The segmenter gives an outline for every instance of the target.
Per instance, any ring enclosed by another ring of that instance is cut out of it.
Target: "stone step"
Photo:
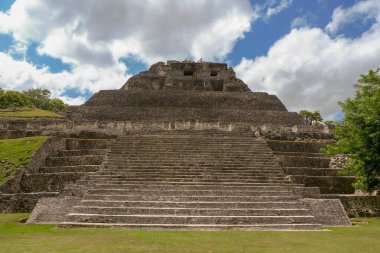
[[[247,179],[243,177],[241,178],[220,178],[215,177],[211,178],[204,177],[190,178],[175,177],[159,178],[150,178],[148,179],[144,177],[129,177],[131,178],[125,177],[116,177],[101,175],[102,176],[90,175],[90,179],[101,180],[107,182],[143,182],[147,183],[152,182],[165,182],[169,183],[170,182],[185,183],[191,182],[198,183],[202,182],[209,183],[285,183],[290,181],[283,179],[284,180],[274,179]]]
[[[212,224],[140,224],[118,223],[100,223],[78,222],[64,222],[60,224],[59,223],[59,227],[66,228],[86,228],[101,227],[108,228],[106,227],[119,228],[137,229],[158,230],[203,230],[201,231],[210,230],[240,230],[277,231],[282,230],[286,231],[293,230],[297,230],[301,231],[306,230],[321,230],[322,226],[319,224],[246,224],[234,225]]]
[[[254,177],[275,178],[285,178],[284,174],[280,173],[268,172],[267,173],[261,172],[255,172],[249,171],[245,172],[239,171],[231,171],[227,172],[219,171],[172,171],[174,170],[168,171],[164,171],[160,170],[154,171],[130,171],[124,170],[126,171],[118,170],[100,170],[96,175],[103,175],[131,177],[141,177],[145,176],[148,178],[154,177],[171,176],[179,177],[180,176],[187,177],[212,176],[217,176],[215,177],[224,176],[232,176],[249,177],[256,176]]]
[[[109,173],[97,173],[97,175],[91,178],[99,178],[97,177],[103,178],[122,179],[126,178],[131,179],[144,179],[148,181],[153,180],[158,180],[160,179],[165,181],[166,179],[193,180],[191,181],[198,180],[228,180],[226,179],[233,180],[239,179],[244,180],[284,180],[285,177],[280,175],[279,176],[267,175],[241,175],[237,173],[235,174],[223,174],[219,173],[219,174],[214,173],[192,174],[183,175],[181,174],[163,174],[165,173],[157,174],[130,173],[123,173],[117,172],[113,174]]]
[[[132,169],[141,170],[145,169],[148,170],[158,170],[162,169],[175,170],[182,170],[180,169],[187,170],[193,169],[210,170],[231,170],[238,171],[242,170],[261,171],[283,171],[280,166],[263,166],[259,165],[239,166],[224,165],[214,164],[206,165],[202,164],[196,165],[158,165],[160,166],[150,164],[132,165],[118,165],[114,164],[104,163],[103,168],[107,169],[118,170],[122,170],[126,169],[128,170]]]
[[[179,155],[174,157],[169,155],[164,156],[158,155],[152,155],[148,153],[144,154],[132,155],[127,154],[125,155],[121,155],[109,154],[107,158],[109,159],[107,160],[127,160],[125,159],[132,160],[139,160],[143,159],[156,161],[165,158],[165,160],[180,160],[178,159],[185,160],[219,160],[221,159],[227,161],[234,161],[238,160],[247,161],[266,161],[269,159],[274,161],[278,161],[272,157],[274,156],[266,156],[268,157],[261,156],[246,156],[248,155],[233,156],[226,157],[220,156],[206,156],[184,155]]]
[[[289,175],[288,177],[294,182],[303,184],[308,187],[319,187],[322,194],[354,194],[355,192],[353,185],[356,181],[356,177],[352,176],[339,175],[337,176],[319,176],[297,175]]]
[[[263,151],[258,150],[242,149],[238,150],[236,149],[232,151],[230,150],[233,148],[219,149],[179,149],[181,148],[174,149],[170,149],[164,150],[164,147],[160,148],[145,149],[129,148],[125,148],[122,147],[118,148],[111,148],[110,150],[111,154],[130,155],[135,155],[140,156],[145,153],[149,155],[160,155],[164,156],[175,155],[181,155],[185,153],[190,154],[197,156],[197,154],[208,155],[219,155],[223,154],[228,153],[235,156],[239,155],[248,157],[259,156],[267,154],[270,154],[270,151],[262,150]]]
[[[252,190],[248,191],[248,190],[244,191],[240,190],[205,190],[185,190],[181,189],[173,190],[159,190],[161,191],[153,190],[135,190],[119,188],[107,189],[98,187],[96,188],[91,188],[87,190],[87,194],[103,194],[110,195],[117,194],[139,195],[162,196],[175,196],[179,195],[200,196],[290,196],[294,193],[288,190],[268,190],[270,189],[257,191]]]
[[[191,196],[187,195],[181,196],[182,195],[164,196],[143,195],[129,194],[88,194],[82,199],[89,200],[108,200],[131,201],[139,201],[143,200],[148,201],[178,201],[180,202],[189,201],[226,202],[235,202],[239,201],[248,202],[255,202],[260,201],[264,202],[271,201],[295,201],[299,198],[293,195],[285,196],[278,196],[274,195],[270,196],[212,196]]]
[[[155,144],[192,144],[196,143],[207,144],[213,144],[215,143],[220,145],[227,144],[243,144],[256,145],[267,146],[263,142],[259,140],[255,140],[251,138],[244,139],[234,138],[182,138],[171,138],[167,139],[163,138],[155,138],[147,137],[149,138],[122,139],[118,138],[116,143],[121,144],[144,144],[148,143]]]
[[[66,142],[66,149],[69,150],[88,149],[107,149],[110,147],[112,140],[108,139],[81,139],[69,138],[65,140]]]
[[[335,176],[339,175],[339,171],[341,171],[341,169],[323,168],[319,168],[301,167],[283,167],[284,173],[288,175],[298,175],[317,176]]]
[[[292,156],[285,156],[284,159],[279,163],[284,167],[301,167],[322,168],[329,168],[330,160],[330,158],[316,157],[312,157]]]
[[[150,163],[158,163],[158,164],[162,163],[166,164],[166,163],[170,164],[175,163],[180,163],[203,164],[233,164],[231,165],[241,164],[248,165],[263,164],[280,165],[276,160],[262,159],[238,159],[240,158],[232,159],[223,159],[219,158],[205,159],[190,159],[178,158],[172,157],[174,158],[169,158],[163,157],[155,159],[148,158],[144,159],[143,157],[135,158],[131,158],[127,156],[119,158],[112,158],[108,157],[104,162],[117,164],[134,163],[143,163],[141,162]]]
[[[304,152],[293,152],[277,151],[272,152],[276,155],[281,156],[297,156],[314,157],[324,157],[327,156],[323,153]]]
[[[136,167],[130,168],[126,166],[124,167],[110,167],[103,167],[100,171],[103,175],[105,171],[106,172],[115,173],[119,172],[124,174],[127,173],[145,173],[149,174],[154,173],[168,173],[172,174],[174,173],[178,174],[181,173],[188,174],[211,173],[238,174],[242,173],[243,174],[249,174],[251,175],[256,173],[260,174],[280,175],[284,175],[283,170],[276,168],[253,168],[247,169],[243,167],[239,168],[235,168],[227,167],[228,168],[220,167],[216,167],[212,168],[199,166],[183,167],[177,168],[179,167],[157,167],[153,168],[145,167]]]
[[[94,172],[98,171],[101,167],[100,165],[79,165],[75,166],[63,166],[45,167],[40,167],[39,172],[42,173],[48,173],[67,172]]]
[[[138,190],[143,191],[157,191],[161,192],[166,191],[171,191],[175,192],[182,191],[223,191],[221,192],[230,191],[263,191],[267,190],[272,191],[281,191],[285,190],[290,191],[304,188],[303,185],[296,185],[292,184],[280,185],[275,184],[271,185],[260,185],[244,186],[240,186],[232,185],[234,186],[222,185],[183,185],[179,186],[177,185],[155,184],[150,185],[146,184],[117,184],[96,183],[89,185],[89,189],[122,189],[134,191]]]
[[[66,216],[67,221],[98,223],[114,223],[147,224],[189,224],[223,224],[227,225],[236,224],[293,224],[315,224],[316,222],[314,217],[305,215],[295,216],[224,216],[197,216],[185,215],[181,216],[177,215],[117,215],[95,214],[90,213],[86,214],[76,213],[71,213]]]
[[[101,207],[119,207],[142,208],[219,208],[217,209],[235,208],[260,209],[258,208],[271,209],[271,208],[278,209],[291,209],[304,208],[303,204],[297,201],[262,201],[250,202],[236,201],[238,202],[230,201],[219,202],[213,201],[187,201],[183,202],[177,201],[133,201],[111,200],[82,200],[81,205],[82,206],[92,207],[96,206]]]
[[[180,186],[182,187],[186,186],[191,187],[236,187],[269,186],[297,186],[301,187],[304,184],[297,183],[293,183],[290,181],[286,181],[279,183],[275,182],[217,182],[219,183],[211,182],[177,182],[143,181],[131,181],[115,180],[93,179],[89,178],[84,180],[78,180],[77,183],[79,185],[105,184],[122,185],[129,185],[138,187],[145,186],[153,186],[176,187]],[[91,178],[91,175],[87,176]]]
[[[182,149],[199,150],[208,150],[229,149],[233,148],[238,150],[245,149],[255,150],[262,151],[271,151],[271,149],[264,145],[257,145],[249,143],[244,144],[234,143],[227,143],[221,144],[217,142],[211,143],[200,143],[202,142],[188,143],[180,142],[176,144],[172,143],[153,143],[149,142],[141,143],[120,143],[116,142],[111,145],[111,148],[129,148],[154,149],[158,149],[165,148],[172,149],[178,148]]]
[[[240,147],[242,148],[234,147],[215,147],[211,146],[207,147],[200,147],[196,145],[192,147],[184,147],[186,146],[178,147],[165,147],[157,147],[153,146],[141,147],[127,147],[119,146],[121,147],[112,146],[110,150],[112,154],[119,154],[125,152],[133,154],[137,154],[142,151],[149,153],[164,153],[167,151],[171,153],[179,151],[188,150],[186,151],[191,151],[194,153],[182,153],[182,155],[190,154],[191,155],[209,155],[218,154],[223,155],[240,154],[244,154],[244,151],[251,154],[266,155],[273,155],[273,153],[270,149],[260,148],[252,148]]]
[[[182,170],[180,169],[187,170],[191,169],[210,170],[236,170],[241,171],[239,170],[266,171],[284,171],[280,166],[251,166],[253,165],[239,167],[226,165],[199,165],[195,166],[183,165],[162,165],[158,166],[149,164],[143,165],[118,165],[107,163],[105,162],[103,166],[106,169],[117,169],[124,170],[122,169],[134,170],[134,169],[138,170],[142,169],[151,170],[163,169],[174,170]]]
[[[199,139],[190,140],[192,139],[185,140],[187,139],[169,140],[158,140],[154,138],[150,139],[136,140],[132,140],[122,141],[118,140],[110,145],[119,145],[140,146],[138,145],[144,146],[148,146],[148,144],[153,146],[157,145],[158,146],[166,145],[167,146],[179,146],[183,145],[187,146],[198,145],[206,147],[215,145],[220,146],[249,146],[253,147],[271,149],[265,143],[261,142],[254,141],[248,140],[240,140],[224,139],[226,140],[218,139],[215,140]]]
[[[139,166],[131,167],[122,167],[124,168],[117,167],[113,167],[105,166],[98,172],[101,174],[104,172],[109,172],[113,173],[117,172],[126,173],[186,173],[243,173],[247,173],[251,174],[256,173],[268,174],[279,175],[283,175],[283,170],[276,168],[244,168],[244,167],[236,169],[237,168],[230,168],[216,167],[212,168],[196,167],[154,167],[137,167]]]
[[[301,153],[305,152],[312,153],[320,153],[320,149],[326,147],[326,143],[311,142],[303,141],[287,141],[279,140],[281,141],[273,140],[268,140],[266,141],[270,148],[271,148],[276,152],[280,151],[281,152],[296,152]]]
[[[241,163],[241,164],[237,162],[233,163],[234,162],[226,162],[224,163],[223,161],[217,162],[198,162],[188,161],[190,162],[183,161],[171,162],[167,162],[164,160],[160,162],[148,161],[144,162],[143,160],[139,161],[119,161],[115,162],[115,161],[106,160],[105,163],[110,164],[117,166],[137,166],[142,165],[147,166],[151,166],[153,165],[158,167],[159,166],[200,166],[205,167],[209,166],[216,167],[214,166],[223,167],[237,168],[246,167],[275,167],[275,166],[279,167],[279,166],[277,162],[261,162],[245,163]],[[56,166],[61,166],[59,165],[53,165]]]
[[[85,156],[78,156],[58,157],[48,157],[46,160],[46,166],[50,167],[55,166],[65,166],[86,165],[99,165],[103,163],[104,157],[103,155],[89,155]]]
[[[309,215],[310,210],[299,208],[290,209],[266,208],[255,209],[245,208],[241,208],[237,209],[231,208],[225,209],[227,208],[156,208],[148,207],[144,208],[138,207],[110,207],[88,206],[74,206],[72,210],[73,213],[80,213],[84,214],[88,213],[95,214],[124,215],[158,215],[199,216],[304,216]]]
[[[106,149],[80,149],[78,150],[62,150],[58,152],[58,156],[66,157],[67,156],[77,156],[94,155],[104,155],[109,151]]]

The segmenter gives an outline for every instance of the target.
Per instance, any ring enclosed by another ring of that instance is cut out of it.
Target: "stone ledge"
[[[351,226],[351,223],[340,200],[338,199],[302,199],[301,201],[310,209],[312,214],[321,225],[325,226]]]
[[[321,197],[330,199],[332,198],[336,199],[340,199],[349,217],[380,217],[380,196],[372,195],[374,196],[365,195],[343,194],[325,194]]]

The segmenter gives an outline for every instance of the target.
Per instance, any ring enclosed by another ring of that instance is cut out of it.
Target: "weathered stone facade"
[[[338,168],[329,168],[330,159],[321,156],[319,149],[332,141],[332,134],[323,127],[307,125],[297,113],[289,112],[276,96],[261,92],[252,92],[244,82],[236,77],[234,71],[225,64],[205,62],[186,62],[170,61],[156,63],[148,70],[130,78],[120,90],[99,91],[83,105],[70,107],[63,112],[64,119],[15,120],[0,121],[0,138],[21,137],[27,135],[54,135],[33,159],[31,165],[25,170],[20,170],[0,190],[0,211],[30,211],[40,196],[54,196],[58,198],[42,199],[28,222],[35,223],[62,223],[66,226],[118,226],[151,228],[204,229],[320,229],[321,225],[350,225],[339,200],[323,199],[324,194],[353,194],[352,183],[355,177],[338,175]],[[258,210],[263,204],[266,210]],[[220,211],[208,210],[216,207]],[[160,214],[167,218],[157,218]],[[52,145],[54,139],[58,145]],[[336,211],[329,216],[331,210]]]
[[[121,89],[130,91],[153,90],[170,90],[215,91],[222,91],[227,92],[231,91],[242,92],[250,92],[248,86],[241,80],[235,77],[235,73],[232,68],[228,68],[226,64],[222,63],[200,62],[190,62],[168,61],[167,63],[161,62],[152,65],[148,71],[142,72],[135,76],[131,77]]]

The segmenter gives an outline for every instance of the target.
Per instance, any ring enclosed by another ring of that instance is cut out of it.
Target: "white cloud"
[[[16,42],[9,54],[0,54],[1,77],[0,85],[8,88],[23,89],[34,86],[45,87],[53,90],[55,96],[62,96],[65,90],[73,88],[95,92],[101,89],[118,88],[125,82],[127,67],[120,63],[121,58],[132,57],[146,64],[150,64],[160,60],[175,59],[183,59],[187,57],[202,58],[206,60],[223,60],[233,48],[237,40],[244,37],[244,33],[250,30],[252,22],[258,18],[251,5],[249,0],[192,0],[184,1],[162,0],[112,0],[108,1],[90,0],[83,1],[71,0],[60,1],[52,0],[17,0],[6,13],[0,11],[0,33],[11,34]],[[61,60],[70,65],[72,70],[54,74],[49,72],[48,68],[40,69],[24,61],[17,60],[9,55],[23,55],[26,50],[25,46],[34,41],[39,45],[37,52],[42,55],[47,55]],[[6,66],[13,66],[12,70]]]
[[[301,16],[303,17],[298,17],[292,20],[291,24],[291,28],[297,28],[309,26],[308,22],[307,21],[306,16]]]
[[[81,96],[73,98],[65,96],[60,96],[59,98],[65,103],[71,105],[79,105],[83,104],[86,100],[85,98]]]
[[[360,1],[356,4],[349,8],[345,9],[341,7],[336,8],[333,13],[330,23],[326,26],[326,30],[331,33],[336,33],[340,28],[346,24],[354,22],[360,19],[368,20],[369,19],[377,19],[378,23],[380,20],[380,0],[366,0],[364,1]]]
[[[96,92],[101,89],[118,89],[128,76],[125,75],[126,67],[124,64],[120,63],[113,65],[108,68],[97,68],[96,66],[86,65],[82,65],[74,67],[71,72],[64,71],[60,73],[51,73],[47,67],[42,68],[38,68],[27,62],[22,60],[15,60],[10,55],[0,52],[0,87],[7,89],[24,90],[30,88],[38,88],[36,87],[46,88],[52,91],[54,97],[61,97],[61,94],[65,92],[65,90],[73,88],[78,89],[79,92],[84,93],[87,91]],[[80,100],[72,100],[76,102]]]
[[[202,0],[182,1],[162,0],[158,1],[148,0],[137,1],[121,0],[102,1],[94,0],[81,1],[73,0],[58,1],[54,0],[17,0],[7,14],[0,13],[0,31],[12,33],[16,40],[38,41],[41,45],[39,52],[61,59],[70,64],[89,63],[96,65],[108,65],[113,62],[117,62],[120,57],[132,54],[144,62],[149,64],[159,60],[165,60],[169,58],[202,57],[210,60],[223,58],[230,52],[237,39],[243,37],[244,33],[250,30],[251,22],[254,17],[253,10],[248,0],[231,1],[227,0]],[[114,45],[118,45],[118,50],[113,49]],[[225,31],[234,31],[229,34]]]
[[[270,18],[272,16],[277,14],[281,12],[290,6],[293,2],[293,0],[282,0],[278,1],[269,1],[269,6],[266,11],[266,18]]]
[[[332,37],[322,29],[316,28],[304,28],[294,29],[288,34],[279,40],[271,47],[266,56],[250,59],[243,59],[235,69],[237,75],[250,85],[251,89],[255,91],[267,91],[277,95],[285,103],[289,110],[296,111],[301,109],[320,110],[325,118],[331,119],[340,111],[337,102],[353,95],[353,85],[361,74],[366,73],[369,69],[380,68],[380,20],[378,19],[369,30],[363,33],[360,37],[352,39],[342,36]],[[336,26],[330,27],[338,27],[344,23],[336,22]],[[350,8],[354,9],[356,5]]]

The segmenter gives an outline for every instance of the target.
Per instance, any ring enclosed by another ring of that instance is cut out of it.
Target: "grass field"
[[[32,118],[51,117],[62,117],[62,116],[56,113],[49,111],[42,110],[37,108],[21,108],[23,109],[18,109],[13,111],[9,110],[0,110],[0,119],[3,118]]]
[[[376,253],[380,252],[380,219],[364,219],[369,223],[347,228],[333,228],[329,231],[312,232],[308,231],[289,232],[261,231],[154,231],[111,229],[59,229],[52,225],[28,225],[17,223],[22,218],[27,217],[27,214],[0,214],[0,252],[26,252],[30,253],[37,252],[129,252],[178,252],[182,253],[195,252],[245,252],[257,252],[270,253],[274,252],[305,253]]]
[[[12,139],[0,140],[0,185],[5,181],[7,177],[11,175],[15,170],[21,166],[26,166],[34,153],[48,137],[39,136],[37,137],[28,137],[24,138]]]

